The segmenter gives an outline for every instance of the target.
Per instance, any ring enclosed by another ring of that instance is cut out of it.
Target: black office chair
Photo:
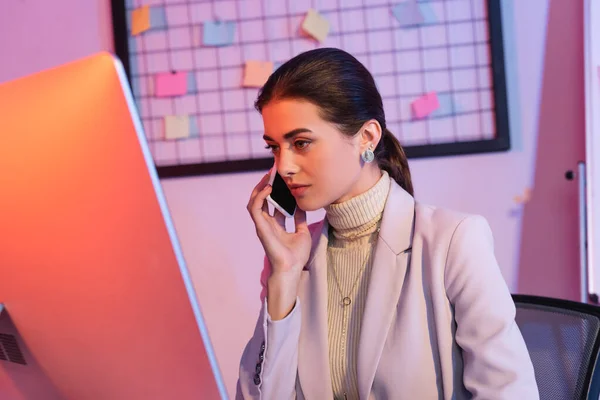
[[[534,367],[541,400],[570,400],[591,399],[598,400],[600,396],[600,367],[598,367],[598,357],[600,342],[600,307],[571,301],[527,295],[512,295],[516,308],[516,321],[525,340]]]

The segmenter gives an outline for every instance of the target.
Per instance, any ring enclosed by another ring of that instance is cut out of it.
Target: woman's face
[[[319,115],[317,106],[302,100],[286,99],[273,101],[263,108],[262,113],[264,125],[264,140],[273,153],[278,171],[292,192],[300,208],[306,211],[313,211],[334,203],[341,202],[361,193],[360,180],[362,167],[359,154],[366,148],[360,135],[356,135],[352,138],[345,136],[332,124],[322,119]]]

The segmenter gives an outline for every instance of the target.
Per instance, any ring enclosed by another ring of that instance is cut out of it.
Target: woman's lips
[[[309,185],[298,185],[296,186],[292,186],[290,189],[291,193],[296,197],[297,196],[302,196],[306,191],[309,187]]]

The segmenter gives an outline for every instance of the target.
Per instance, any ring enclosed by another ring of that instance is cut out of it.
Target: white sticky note
[[[182,139],[190,137],[190,123],[189,118],[186,114],[181,116],[165,116],[165,139]]]
[[[303,31],[307,34],[311,36],[320,42],[323,42],[326,38],[329,32],[330,27],[328,21],[314,9],[309,9],[305,17],[301,27]]]

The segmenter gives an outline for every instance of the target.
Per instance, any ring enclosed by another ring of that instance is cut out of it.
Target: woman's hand
[[[271,275],[268,281],[267,295],[270,315],[273,320],[284,318],[294,306],[301,273],[309,258],[311,247],[311,236],[306,221],[306,212],[296,207],[295,218],[295,231],[288,233],[285,228],[285,216],[276,209],[274,216],[269,215],[266,198],[271,192],[272,188],[268,183],[270,174],[266,174],[254,189],[250,198],[247,208],[254,223],[258,237],[264,249],[272,268]]]

